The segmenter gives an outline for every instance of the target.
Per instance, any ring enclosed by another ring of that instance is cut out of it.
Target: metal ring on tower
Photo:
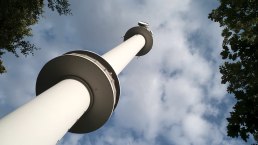
[[[137,26],[132,28],[127,31],[124,37],[124,41],[125,41],[131,37],[138,34],[142,35],[145,39],[145,44],[143,48],[135,55],[137,56],[141,56],[147,54],[151,49],[153,45],[153,41],[152,32],[148,30],[145,26]]]
[[[38,95],[56,84],[61,81],[65,79],[75,79],[83,83],[88,89],[91,95],[91,100],[90,105],[88,109],[78,120],[70,129],[69,132],[78,133],[87,133],[95,130],[101,127],[108,119],[111,115],[113,111],[116,106],[119,99],[120,91],[119,82],[116,74],[112,67],[100,56],[94,53],[87,51],[72,51],[51,60],[43,67],[38,76],[36,84],[36,94]]]

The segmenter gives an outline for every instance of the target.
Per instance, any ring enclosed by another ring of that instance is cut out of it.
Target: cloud
[[[83,145],[79,142],[82,140],[83,136],[84,135],[75,135],[71,136],[67,135],[65,136],[65,140],[61,140],[56,144],[59,145]]]
[[[46,9],[45,16],[38,25],[33,27],[34,37],[29,39],[42,48],[34,57],[16,59],[10,56],[6,57],[9,73],[1,76],[0,99],[0,105],[15,108],[33,98],[36,76],[44,64],[49,60],[70,50],[81,49],[93,51],[102,54],[122,42],[122,37],[129,28],[136,25],[137,21],[142,20],[149,22],[154,35],[154,45],[150,53],[142,57],[136,57],[124,70],[120,75],[121,91],[120,101],[113,115],[104,127],[90,134],[82,135],[67,134],[59,144],[66,145],[89,145],[93,144],[100,145],[105,144],[119,145],[123,144],[128,145],[172,144],[179,145],[204,145],[209,144],[213,145],[244,144],[240,141],[226,138],[226,117],[232,105],[226,95],[225,86],[220,84],[220,75],[217,68],[221,63],[219,54],[222,40],[220,36],[221,29],[206,18],[208,14],[218,3],[201,0],[196,1],[190,0],[166,0],[158,1],[154,0],[128,1],[116,0],[112,1],[71,1],[72,16],[61,17]],[[11,109],[5,109],[0,111],[0,115],[7,113]]]

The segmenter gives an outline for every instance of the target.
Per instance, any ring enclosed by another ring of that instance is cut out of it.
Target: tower
[[[136,56],[141,56],[146,54],[151,50],[153,43],[152,32],[148,28],[148,24],[140,21],[137,26],[132,28],[127,31],[124,37],[124,42],[119,45],[108,52],[101,56],[95,53],[88,51],[73,51],[66,53],[51,60],[43,67],[38,76],[36,84],[36,91],[37,97],[31,101],[4,117],[0,121],[0,145],[54,145],[58,140],[62,138],[67,131],[74,133],[87,133],[95,130],[101,127],[108,119],[116,107],[119,99],[120,91],[119,82],[117,76],[130,61]]]

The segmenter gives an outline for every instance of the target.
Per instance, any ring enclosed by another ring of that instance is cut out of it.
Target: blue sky
[[[142,57],[135,58],[123,71],[119,76],[121,87],[120,101],[113,115],[103,127],[92,133],[81,135],[67,133],[58,145],[159,145],[241,145],[245,143],[239,139],[232,139],[226,136],[226,118],[228,117],[234,103],[233,96],[227,95],[226,86],[220,84],[220,74],[218,68],[222,62],[219,54],[221,49],[222,37],[220,36],[221,30],[218,24],[210,21],[207,17],[209,12],[218,6],[217,1],[207,0],[132,0],[128,1],[122,0],[107,1],[103,0],[93,1],[71,1],[72,16],[61,16],[46,9],[44,16],[37,25],[33,26],[33,32],[34,36],[28,39],[41,48],[32,56],[15,58],[15,56],[8,54],[4,56],[4,62],[7,67],[8,73],[0,75],[0,118],[35,97],[35,84],[38,73],[45,63],[51,59],[69,51],[78,49],[94,51],[101,55],[121,43],[123,36],[128,29],[136,25],[138,21],[147,21],[154,34],[154,46],[150,53]]]

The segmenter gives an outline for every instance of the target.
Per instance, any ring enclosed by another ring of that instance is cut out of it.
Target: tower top
[[[151,31],[148,29],[149,25],[148,23],[141,21],[139,21],[138,24],[138,26],[132,28],[127,31],[124,37],[124,41],[125,41],[135,35],[142,35],[145,39],[145,44],[143,48],[138,52],[136,56],[142,56],[148,53],[151,49],[153,45],[153,42],[152,31]]]
[[[149,24],[147,22],[139,21],[138,24],[140,26],[148,28],[149,26]]]

